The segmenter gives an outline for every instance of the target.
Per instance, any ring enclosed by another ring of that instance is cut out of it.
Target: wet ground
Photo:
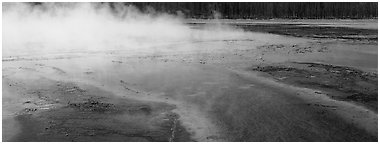
[[[117,97],[111,93],[92,86],[85,85],[79,86],[73,83],[52,80],[46,78],[36,77],[29,80],[24,80],[16,82],[17,78],[11,79],[16,83],[9,84],[10,80],[7,78],[3,78],[3,85],[9,89],[23,95],[19,98],[17,103],[22,102],[23,109],[19,111],[15,111],[14,107],[4,104],[4,112],[8,113],[12,111],[11,115],[16,115],[12,119],[19,124],[21,133],[9,140],[12,141],[191,141],[189,135],[178,122],[178,115],[172,112],[175,106],[162,103],[142,101],[131,99]],[[4,97],[5,102],[11,97]],[[29,88],[20,91],[20,88]],[[6,134],[10,132],[2,131]],[[10,117],[6,115],[4,118]]]
[[[267,73],[273,77],[278,80],[286,83],[309,88],[318,89],[323,91],[330,92],[328,95],[334,99],[341,100],[351,101],[359,103],[373,110],[377,111],[378,102],[377,91],[377,73],[364,72],[360,70],[353,68],[344,66],[340,66],[316,63],[294,63],[290,64],[285,64],[276,66],[272,65],[268,66],[257,66],[252,70]]]
[[[172,43],[158,46],[153,50],[148,48],[137,51],[123,50],[115,50],[91,52],[79,52],[45,55],[3,56],[3,141],[377,141],[377,36],[374,40],[372,31],[350,28],[349,32],[362,31],[364,39],[347,39],[336,35],[340,30],[327,37],[311,37],[301,29],[292,28],[292,34],[276,35],[268,31],[251,32],[262,28],[258,26],[245,33],[246,37],[215,39],[210,40]],[[288,25],[278,25],[275,29],[283,31]]]
[[[293,36],[297,37],[318,38],[323,38],[342,39],[357,40],[364,41],[362,40],[373,42],[374,40],[376,44],[378,38],[376,29],[349,28],[347,27],[328,27],[316,25],[293,24],[263,24],[265,25],[259,24],[261,25],[237,25],[245,30],[259,32],[266,32],[276,34]]]

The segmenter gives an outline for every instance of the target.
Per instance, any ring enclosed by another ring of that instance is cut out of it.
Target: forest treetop
[[[144,12],[149,11],[154,11],[172,14],[180,14],[187,18],[198,18],[205,19],[219,17],[217,18],[230,19],[269,19],[273,18],[308,19],[368,19],[377,18],[377,9],[378,7],[376,2],[127,2],[123,3],[108,3],[111,8],[116,5],[132,5]],[[40,3],[33,3],[38,5]]]

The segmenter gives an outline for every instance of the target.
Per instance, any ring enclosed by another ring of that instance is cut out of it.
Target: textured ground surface
[[[161,44],[153,49],[100,51],[90,52],[72,52],[59,54],[11,56],[3,55],[2,67],[3,111],[3,141],[377,141],[377,35],[368,27],[347,26],[347,22],[334,28],[322,28],[331,32],[320,32],[319,25],[313,25],[306,29],[287,24],[265,26],[239,22],[239,26],[250,33],[247,37]],[[312,32],[321,33],[317,38]],[[203,27],[196,23],[195,28]],[[289,29],[288,34],[283,33]]]

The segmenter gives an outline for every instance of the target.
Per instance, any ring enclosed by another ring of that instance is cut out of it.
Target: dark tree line
[[[261,19],[272,18],[309,18],[313,19],[328,18],[350,18],[354,19],[361,18],[377,18],[377,2],[160,2],[142,2],[140,3],[137,2],[133,3],[125,3],[126,5],[133,4],[144,12],[149,7],[161,12],[171,13],[173,14],[180,13],[184,14],[188,18],[210,18],[214,17],[215,10],[221,14],[221,18],[229,18],[233,19],[242,18],[257,18]]]
[[[216,12],[221,16],[218,18],[237,19],[253,19],[257,18],[259,19],[282,18],[293,18],[324,19],[331,19],[335,18],[344,19],[360,19],[377,18],[377,12],[378,2],[127,2],[125,3],[102,3],[105,4],[109,4],[113,8],[122,5],[134,5],[142,11],[152,11],[152,9],[159,12],[163,12],[173,14],[182,14],[187,18],[215,18]],[[31,3],[34,5],[39,5],[43,3]]]

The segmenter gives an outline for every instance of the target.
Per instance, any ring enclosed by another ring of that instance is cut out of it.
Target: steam
[[[128,6],[120,4],[114,4],[114,5],[98,3],[44,3],[39,5],[35,5],[28,3],[3,3],[3,56],[13,55],[50,53],[59,52],[86,51],[96,51],[117,49],[134,50],[167,43],[202,41],[224,39],[234,37],[240,37],[244,35],[241,31],[234,30],[220,25],[206,29],[193,29],[188,25],[184,24],[184,20],[181,12],[177,12],[179,15],[171,15],[163,13],[156,13],[153,8],[148,8],[143,12],[133,6]]]

